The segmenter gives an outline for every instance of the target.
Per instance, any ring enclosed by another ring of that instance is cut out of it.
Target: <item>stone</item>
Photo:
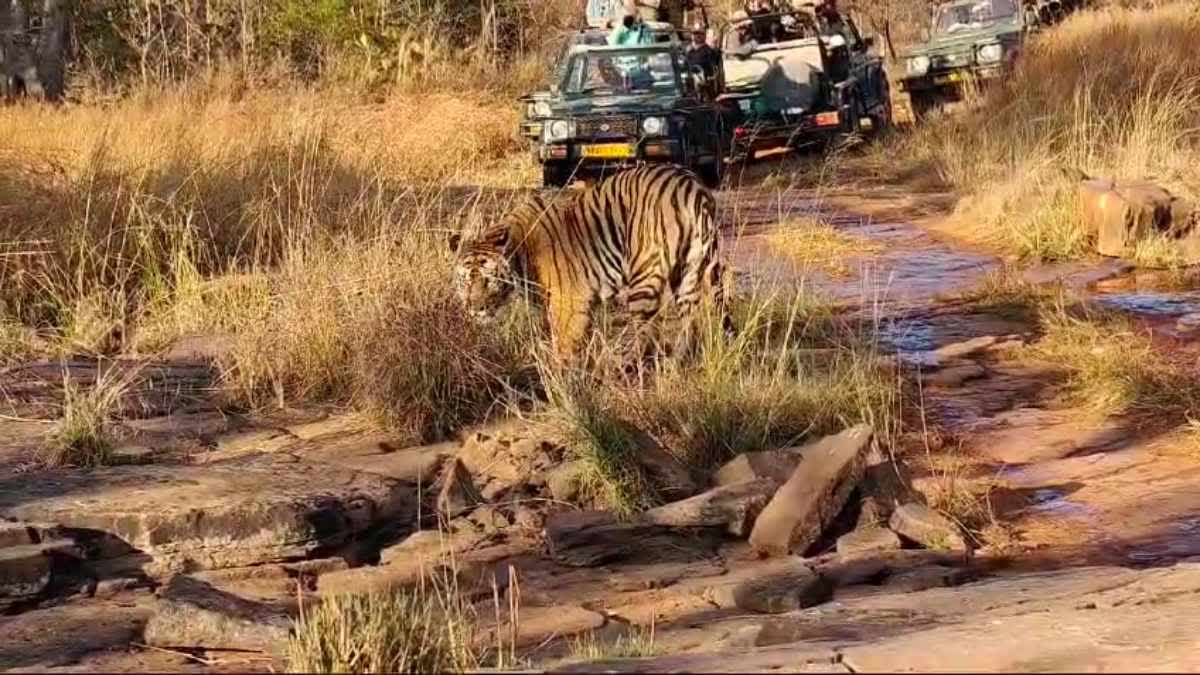
[[[1159,186],[1146,182],[1117,183],[1105,180],[1088,180],[1081,183],[1078,189],[1079,206],[1082,223],[1086,230],[1096,236],[1097,248],[1099,254],[1114,257],[1128,256],[1137,240],[1153,233],[1170,231],[1175,199]]]
[[[102,599],[111,598],[131,591],[142,590],[148,590],[149,584],[144,578],[130,577],[118,577],[120,578],[104,579],[98,581],[93,594],[95,598]]]
[[[455,459],[446,465],[439,480],[440,487],[437,499],[437,508],[439,515],[446,519],[450,519],[470,510],[484,501],[474,484],[471,475],[460,460]]]
[[[929,565],[903,572],[889,577],[886,584],[887,591],[909,593],[922,591],[933,588],[958,586],[978,578],[978,570],[968,567],[953,567],[942,565]]]
[[[673,455],[661,447],[644,433],[635,431],[634,435],[637,440],[637,458],[650,481],[665,500],[680,500],[694,495],[701,490],[701,484],[695,480],[690,471]]]
[[[932,351],[937,360],[938,366],[961,359],[986,350],[999,342],[1001,338],[994,335],[986,335],[944,345]]]
[[[632,592],[667,588],[684,579],[693,579],[718,576],[723,574],[728,570],[720,558],[712,558],[691,563],[654,563],[646,565],[625,566],[617,570],[611,570],[605,577],[606,584],[616,592]]]
[[[986,369],[977,363],[969,362],[963,362],[945,366],[937,370],[922,373],[921,379],[927,386],[947,388],[956,388],[969,381],[986,377],[987,373]]]
[[[140,641],[143,628],[150,615],[150,593],[114,600],[86,598],[6,616],[0,614],[0,672],[47,672],[50,667],[74,663],[87,654],[116,651],[128,652],[131,642]],[[120,669],[108,669],[97,672],[132,672]]]
[[[521,436],[526,431],[514,428],[501,430],[497,432],[475,432],[468,437],[457,454],[458,459],[472,476],[477,477],[483,485],[494,481],[509,488],[525,484],[561,463],[562,450],[551,443]]]
[[[199,456],[195,460],[205,463],[219,462],[256,454],[271,454],[299,448],[304,442],[285,431],[278,429],[252,429],[244,431],[238,431],[222,435],[216,439],[216,449]]]
[[[499,509],[490,505],[484,505],[473,510],[468,517],[469,521],[479,526],[485,536],[492,536],[500,531],[509,527],[511,523],[507,516]]]
[[[895,532],[905,538],[930,549],[969,552],[970,548],[959,527],[944,516],[919,503],[907,503],[897,508],[890,518],[889,527]]]
[[[359,415],[351,413],[334,415],[315,421],[287,426],[285,431],[299,439],[306,441],[313,441],[333,436],[349,434],[369,429],[371,425]]]
[[[718,486],[725,486],[760,479],[770,479],[782,484],[790,477],[801,460],[801,456],[796,448],[786,450],[773,450],[742,453],[716,471],[713,482]]]
[[[674,527],[723,527],[733,536],[744,537],[748,535],[758,515],[779,486],[779,482],[771,479],[757,479],[716,488],[687,499],[651,509],[643,513],[641,518],[643,522]]]
[[[408,484],[375,475],[306,463],[286,453],[208,465],[124,466],[57,472],[0,492],[0,515],[28,520],[60,523],[63,527],[108,535],[123,548],[104,552],[108,555],[147,555],[153,559],[146,572],[159,576],[175,571],[233,567],[309,557],[318,548],[338,545],[377,523],[410,520],[417,511],[416,491]]]
[[[825,579],[804,567],[788,574],[746,582],[734,588],[734,600],[737,607],[743,610],[769,614],[776,614],[794,611],[821,604],[832,599],[832,585]]]
[[[864,460],[873,435],[870,425],[859,425],[836,435],[827,437],[805,448],[800,462],[789,479],[775,494],[756,520],[749,539],[751,545],[761,555],[784,555],[793,551],[803,553],[820,538],[826,527],[842,510],[866,467]]]
[[[546,644],[557,638],[567,637],[600,629],[606,624],[606,617],[602,614],[572,604],[547,607],[520,607],[514,633],[507,616],[502,616],[498,636],[495,619],[491,616],[491,625],[484,624],[476,638],[476,644],[481,647],[495,647],[500,639],[507,647],[515,636],[516,648]]]
[[[611,514],[600,512],[568,512],[551,515],[547,520],[543,535],[549,552],[556,561],[572,567],[591,567],[613,563],[686,561],[710,558],[715,542],[701,537],[694,537],[653,524],[638,522],[623,523],[615,521]]]
[[[23,546],[33,544],[38,544],[44,541],[64,539],[64,535],[59,527],[43,523],[33,523],[18,521],[0,521],[0,549],[12,546]]]
[[[487,538],[483,534],[472,531],[449,532],[433,529],[414,532],[400,543],[384,548],[380,553],[380,563],[385,565],[401,560],[421,559],[431,564],[471,549],[483,542]]]
[[[266,652],[270,653],[283,646],[290,632],[291,618],[286,614],[259,603],[222,591],[203,581],[184,575],[177,575],[157,592],[153,615],[145,626],[145,639],[148,645],[175,648],[232,649]]]
[[[50,583],[52,566],[48,551],[40,544],[28,544],[0,549],[0,609],[15,603],[29,600],[38,596]]]
[[[913,478],[906,464],[900,460],[894,459],[877,449],[872,449],[867,456],[867,466],[864,471],[859,487],[859,492],[863,497],[858,526],[881,525],[887,522],[895,508],[901,504],[911,502],[926,503],[925,497],[914,485]]]
[[[837,553],[842,554],[852,554],[879,551],[897,550],[901,548],[901,542],[899,537],[889,529],[875,526],[856,529],[842,536],[837,539]]]
[[[559,501],[569,503],[574,502],[579,493],[581,485],[580,479],[583,469],[583,463],[575,460],[563,464],[551,470],[546,477],[546,484],[552,498]]]
[[[545,522],[545,515],[538,510],[526,505],[522,504],[516,507],[514,511],[513,520],[514,526],[520,530],[527,532],[539,532],[543,529]]]
[[[325,461],[354,470],[377,474],[427,488],[434,483],[439,476],[446,458],[454,454],[449,444],[443,444],[391,450],[380,448],[380,444],[375,443],[375,451],[367,453],[329,457]]]

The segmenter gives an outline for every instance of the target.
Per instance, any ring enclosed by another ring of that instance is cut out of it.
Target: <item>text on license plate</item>
[[[609,159],[614,158],[626,158],[634,156],[635,150],[633,144],[621,143],[603,144],[584,145],[582,148],[582,154],[584,157]]]

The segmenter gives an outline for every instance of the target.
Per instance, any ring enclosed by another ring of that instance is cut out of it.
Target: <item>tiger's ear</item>
[[[448,244],[451,252],[456,253],[459,251],[461,242],[461,234],[456,232],[450,235],[448,239]]]

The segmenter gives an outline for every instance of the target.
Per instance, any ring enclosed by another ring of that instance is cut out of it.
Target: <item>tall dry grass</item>
[[[1067,259],[1085,255],[1090,249],[1090,235],[1080,227],[1074,191],[1078,170],[1093,176],[1155,180],[1185,198],[1200,198],[1200,176],[1194,169],[1200,146],[1200,16],[1191,3],[1182,2],[1149,9],[1112,8],[1078,13],[1031,43],[1012,79],[988,92],[977,107],[963,115],[945,117],[898,141],[901,152],[924,165],[967,195],[950,226],[956,234],[998,245],[1031,259]]]

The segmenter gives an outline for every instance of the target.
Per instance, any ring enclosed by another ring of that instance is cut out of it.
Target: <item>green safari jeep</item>
[[[964,84],[970,81],[980,83],[999,78],[1005,74],[1020,54],[1026,38],[1040,23],[1036,9],[1017,0],[952,0],[939,4],[933,11],[931,26],[925,43],[905,55],[906,72],[899,82],[910,98],[914,117],[920,121],[929,111],[945,103],[962,99]]]

